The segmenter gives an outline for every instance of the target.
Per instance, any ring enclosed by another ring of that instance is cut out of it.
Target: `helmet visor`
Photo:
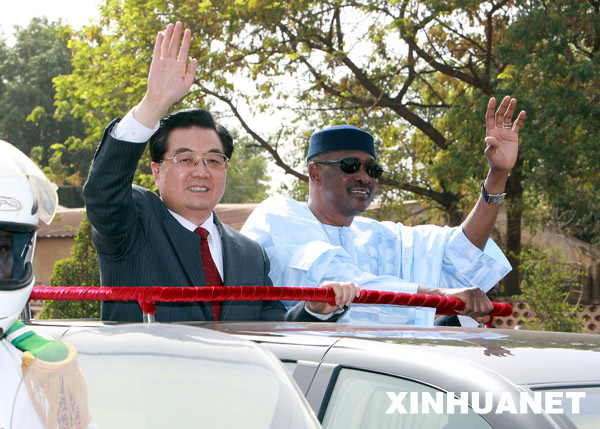
[[[31,255],[33,251],[33,240],[34,233],[30,232],[11,232],[0,229],[0,290],[11,290],[18,289],[27,284],[30,279],[25,277],[29,277]]]
[[[4,231],[0,231],[0,280],[7,280],[13,277],[12,276],[14,261],[13,249],[14,249],[13,243],[13,239],[12,234]]]

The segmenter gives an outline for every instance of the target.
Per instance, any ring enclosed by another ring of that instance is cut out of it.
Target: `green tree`
[[[267,163],[265,158],[256,148],[252,147],[248,139],[242,139],[234,138],[235,148],[227,175],[227,182],[225,192],[221,200],[222,203],[249,203],[260,202],[268,196],[267,192],[268,188],[267,179]]]
[[[507,43],[502,52],[514,64],[500,76],[511,89],[528,94],[535,106],[528,121],[535,134],[529,133],[531,140],[523,157],[523,189],[529,194],[532,204],[541,214],[535,217],[545,222],[551,221],[581,239],[594,244],[600,244],[600,196],[594,191],[600,188],[600,155],[598,151],[598,132],[600,128],[600,54],[600,3],[596,0],[583,1],[559,0],[552,2],[524,2],[518,13],[518,19],[507,31]]]
[[[6,63],[9,53],[9,49],[4,38],[3,39],[1,34],[0,37],[0,65]],[[3,94],[6,90],[6,84],[5,79],[0,79],[0,94]]]
[[[523,293],[519,297],[527,302],[533,312],[534,320],[530,321],[523,319],[524,324],[532,329],[565,332],[580,332],[583,327],[581,320],[577,317],[576,308],[568,303],[566,299],[571,287],[582,287],[577,281],[583,273],[569,265],[558,251],[551,252],[530,247],[523,250],[521,267],[523,274],[522,289]]]
[[[583,226],[596,215],[584,215],[585,208],[600,208],[596,196],[582,206],[572,188],[585,189],[587,179],[596,184],[600,163],[586,159],[598,128],[598,71],[597,58],[599,23],[598,2],[522,0],[481,1],[339,0],[314,1],[228,0],[200,1],[108,0],[98,23],[81,31],[72,42],[75,69],[71,75],[57,79],[59,112],[69,112],[83,118],[95,142],[108,120],[132,106],[144,92],[145,76],[155,34],[169,22],[180,20],[195,34],[190,55],[198,59],[198,82],[180,105],[224,105],[253,140],[270,155],[275,164],[299,180],[308,180],[299,167],[304,161],[309,135],[323,126],[348,123],[371,130],[377,139],[380,159],[389,172],[380,181],[383,201],[419,198],[426,207],[439,210],[450,224],[458,225],[475,202],[487,165],[483,156],[485,128],[483,118],[488,97],[511,93],[530,114],[521,136],[521,157],[508,182],[508,223],[506,247],[515,269],[505,285],[509,295],[519,292],[518,264],[521,247],[521,228],[523,213],[576,211],[577,221]],[[284,112],[288,115],[284,123],[273,121],[272,132],[259,132],[250,115],[265,113],[277,118]],[[566,112],[572,125],[562,137],[562,147],[551,132]],[[587,147],[565,143],[569,133],[577,133],[579,141],[590,140]],[[565,78],[574,74],[568,91],[560,92]],[[572,64],[566,59],[570,51],[577,60]],[[581,130],[575,125],[583,118],[587,123]],[[239,106],[244,104],[250,105],[249,116]],[[571,108],[571,92],[579,109]],[[293,186],[294,192],[301,194],[302,186]],[[572,176],[572,171],[581,171],[579,178]],[[538,180],[543,174],[554,179]]]
[[[50,280],[51,286],[100,286],[100,281],[96,253],[91,234],[91,225],[86,216],[80,224],[75,241],[75,245],[71,248],[71,257],[56,262]],[[39,316],[40,319],[85,318],[100,318],[100,302],[92,301],[46,301]]]
[[[84,127],[82,121],[70,115],[55,116],[53,79],[57,76],[72,73],[71,52],[68,46],[68,41],[71,35],[69,27],[62,25],[60,21],[49,23],[46,18],[33,18],[27,28],[17,28],[15,33],[16,41],[13,47],[7,47],[3,42],[0,48],[0,138],[10,142],[29,155],[40,165],[44,167],[49,177],[61,187],[75,186],[81,188],[82,177],[86,177],[93,152],[77,149],[77,142],[84,137]]]

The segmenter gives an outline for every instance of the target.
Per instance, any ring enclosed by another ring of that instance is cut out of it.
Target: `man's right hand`
[[[481,317],[486,316],[493,310],[493,306],[483,290],[477,287],[455,288],[436,288],[419,286],[417,293],[452,297],[457,298],[463,301],[465,305],[464,309],[457,313],[462,315],[474,317]]]
[[[464,315],[474,317],[483,317],[488,315],[493,310],[493,306],[483,290],[477,287],[468,287],[470,288],[448,289],[441,288],[442,295],[461,299],[465,304],[464,309],[457,313]]]
[[[170,107],[184,97],[193,83],[196,72],[196,60],[192,59],[187,65],[187,60],[189,52],[191,39],[191,31],[186,28],[180,47],[180,42],[182,31],[182,23],[178,21],[175,25],[169,24],[164,32],[158,32],[155,43],[153,57],[149,71],[146,94],[142,100],[135,108],[133,114],[134,118],[143,125],[151,129],[155,127]]]

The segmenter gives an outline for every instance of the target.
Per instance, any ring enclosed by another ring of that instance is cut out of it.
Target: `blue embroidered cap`
[[[348,125],[340,125],[324,129],[315,133],[311,136],[307,158],[307,160],[319,154],[333,151],[344,150],[359,150],[370,154],[376,158],[374,147],[374,137],[369,133],[356,127]]]

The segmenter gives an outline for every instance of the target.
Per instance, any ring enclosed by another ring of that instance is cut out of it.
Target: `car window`
[[[288,372],[291,376],[297,366],[297,362],[287,361],[281,361],[281,362],[283,366]]]
[[[402,413],[399,408],[394,407],[388,392],[392,392],[397,398],[400,392],[426,392],[434,396],[439,391],[428,386],[412,381],[388,375],[353,369],[343,368],[339,373],[328,403],[322,424],[325,429],[384,428],[388,429],[420,427],[447,429],[454,428],[491,428],[487,421],[469,408],[466,414],[446,414],[445,412],[415,413],[410,413],[410,402],[407,397],[403,402],[406,413]],[[421,399],[422,394],[414,395]],[[421,403],[416,409],[421,410]]]
[[[558,392],[563,397],[567,398],[569,392],[576,393],[579,397],[576,408],[570,405],[569,400],[565,399],[565,406],[560,408],[564,409],[564,413],[560,417],[569,420],[574,427],[578,429],[596,429],[600,420],[600,387],[596,386],[594,387],[578,387],[570,388],[538,389],[547,392]],[[586,395],[580,398],[581,393]]]

